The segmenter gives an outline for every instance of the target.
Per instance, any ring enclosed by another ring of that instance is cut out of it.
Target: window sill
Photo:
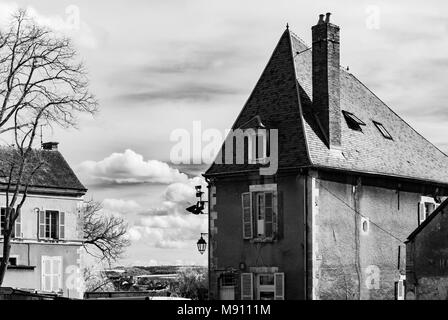
[[[38,241],[43,242],[54,243],[65,242],[65,240],[63,239],[45,239],[41,238],[39,239],[38,240]]]
[[[35,266],[19,265],[9,265],[8,264],[7,269],[18,270],[33,270],[37,267]]]
[[[248,161],[248,164],[252,164],[253,165],[258,164],[265,165],[263,164],[268,164],[268,158],[259,158],[257,159],[252,159]]]
[[[272,243],[277,242],[277,239],[271,238],[252,238],[254,239],[250,239],[250,243]]]

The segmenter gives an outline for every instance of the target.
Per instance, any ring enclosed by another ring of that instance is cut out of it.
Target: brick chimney
[[[330,22],[330,13],[327,13],[324,21],[324,15],[320,14],[318,24],[312,27],[312,76],[313,98],[313,108],[319,124],[327,140],[328,147],[332,149],[341,147],[341,120],[340,97],[340,36],[339,34],[340,28]]]
[[[60,143],[56,142],[46,142],[42,143],[42,149],[44,150],[48,150],[53,151],[58,150],[58,144]]]

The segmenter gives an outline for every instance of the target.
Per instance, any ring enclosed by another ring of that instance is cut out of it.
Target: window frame
[[[66,237],[66,222],[67,216],[65,212],[57,210],[49,209],[45,209],[43,210],[39,210],[38,225],[38,235],[40,240],[49,240],[53,241],[64,240]],[[43,221],[41,221],[41,215],[43,215]],[[61,221],[63,217],[63,222]],[[43,232],[41,231],[43,227]]]
[[[22,238],[22,234],[21,229],[22,231],[21,224],[21,214],[19,214],[19,215],[14,223],[14,226],[12,232],[12,238],[14,239],[18,239]],[[0,207],[0,237],[3,237],[4,233],[5,225],[6,221],[1,221],[7,218],[6,217],[6,207]],[[11,209],[15,212],[15,207]],[[5,217],[5,218],[2,219],[2,217]],[[19,232],[16,231],[21,231]]]
[[[279,232],[279,218],[280,208],[278,199],[279,195],[276,184],[265,184],[261,185],[249,185],[249,192],[242,193],[242,205],[243,239],[248,239],[255,242],[269,242],[274,241],[278,238]],[[262,194],[263,201],[263,210],[260,210],[257,201]],[[270,206],[266,206],[266,194],[271,194]],[[261,220],[263,220],[263,232],[259,234],[259,224]],[[250,206],[245,205],[245,199],[250,201]],[[266,220],[266,213],[270,214],[270,219]],[[250,232],[246,229],[250,226],[251,228]],[[259,219],[259,217],[264,217],[264,219]],[[271,233],[267,236],[267,231]]]
[[[366,123],[364,122],[360,119],[354,114],[348,111],[344,110],[342,110],[343,115],[346,121],[348,127],[353,130],[362,132],[362,130],[361,126],[366,126]]]
[[[268,130],[263,128],[252,129],[252,133],[248,135],[248,164],[257,164],[261,163],[262,164],[266,162],[268,157],[268,151],[269,145],[268,141],[269,137]],[[262,142],[261,144],[262,148],[261,157],[259,150],[260,145],[259,140],[261,136]]]
[[[390,140],[394,140],[392,136],[388,130],[387,130],[383,124],[374,120],[372,120],[372,121],[378,130],[382,134],[384,138]]]
[[[63,260],[62,256],[41,256],[41,287],[42,291],[49,292],[53,292],[57,293],[63,291]],[[50,262],[50,273],[47,274],[45,268],[45,262]],[[50,290],[47,290],[46,285],[46,277],[50,277],[50,286]],[[51,290],[54,289],[54,277],[57,277],[57,285],[58,289],[57,291]],[[59,267],[56,273],[54,269],[56,261],[60,263],[58,265]]]

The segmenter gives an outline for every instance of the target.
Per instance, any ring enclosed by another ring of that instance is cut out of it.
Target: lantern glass
[[[202,254],[204,253],[206,249],[207,243],[203,238],[202,235],[201,237],[198,241],[197,243],[198,251]]]

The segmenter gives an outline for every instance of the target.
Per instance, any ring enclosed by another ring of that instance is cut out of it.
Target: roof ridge
[[[309,45],[300,37],[295,33],[293,31],[289,30],[290,34],[296,38],[296,40],[297,40],[307,47],[309,49],[313,48]]]
[[[345,73],[351,76],[357,81],[372,94],[386,107],[410,128],[418,135],[427,142],[435,148],[446,157],[448,158],[447,154],[441,150],[435,145],[416,130],[406,121],[400,116],[391,108],[380,98],[370,89],[360,80],[354,75],[351,73],[344,70],[343,70]]]

